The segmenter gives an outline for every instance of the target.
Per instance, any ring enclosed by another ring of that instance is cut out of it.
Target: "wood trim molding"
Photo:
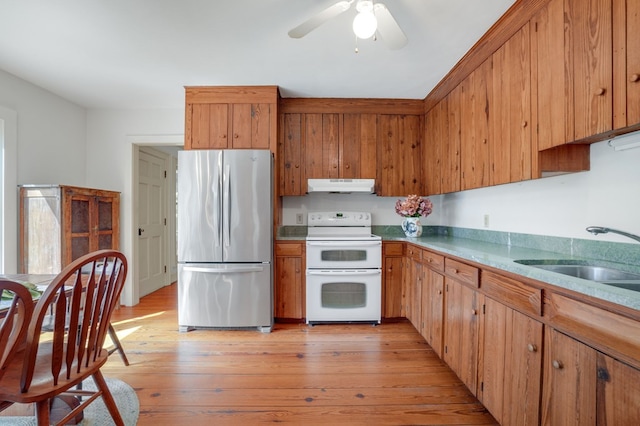
[[[282,98],[280,102],[279,113],[363,113],[396,114],[422,115],[424,111],[423,106],[423,100],[403,99],[333,98]]]

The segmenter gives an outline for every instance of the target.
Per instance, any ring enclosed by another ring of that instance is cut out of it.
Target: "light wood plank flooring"
[[[143,298],[138,306],[118,308],[112,320],[131,364],[125,367],[116,352],[102,369],[105,376],[120,378],[135,388],[141,405],[139,425],[251,425],[267,423],[283,423],[295,425],[476,425],[498,424],[486,410],[437,356],[409,322],[384,324],[375,327],[367,324],[318,325],[311,327],[301,324],[276,324],[272,332],[199,330],[183,333],[177,332],[176,289],[175,283]]]
[[[112,320],[132,365],[125,367],[115,352],[103,369],[105,376],[121,378],[135,388],[141,404],[140,425],[252,425],[261,423],[369,425],[411,424],[416,425],[457,425],[496,424],[494,419],[429,347],[409,322],[379,325],[330,325],[276,324],[272,332],[199,330],[183,333],[177,332],[176,289],[175,283],[143,298],[137,307],[120,307]]]

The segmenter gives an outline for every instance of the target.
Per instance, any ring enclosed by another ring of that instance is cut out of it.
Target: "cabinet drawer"
[[[544,300],[544,316],[552,327],[563,332],[588,345],[611,356],[636,367],[640,369],[640,332],[640,322],[631,318],[557,294],[545,291]]]
[[[302,250],[303,244],[301,243],[276,243],[275,248],[275,256],[302,256],[303,248]]]
[[[386,256],[402,256],[403,254],[403,247],[404,243],[400,242],[384,242],[383,245],[383,254]]]
[[[423,263],[427,265],[431,269],[442,272],[444,269],[445,260],[444,256],[436,254],[430,251],[426,250],[422,250],[422,259]]]
[[[542,316],[542,290],[532,287],[513,279],[501,276],[491,272],[483,272],[481,280],[481,286],[487,296],[494,298],[494,299],[523,313],[538,316]]]
[[[445,274],[458,281],[476,288],[479,286],[479,269],[461,262],[447,258],[445,260]]]
[[[406,256],[412,259],[417,260],[421,260],[421,249],[411,244],[408,244],[406,248]]]

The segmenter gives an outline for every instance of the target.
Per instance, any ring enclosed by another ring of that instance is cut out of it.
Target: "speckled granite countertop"
[[[443,227],[427,227],[421,238],[406,238],[398,226],[373,226],[373,233],[382,236],[384,241],[400,241],[413,243],[425,248],[430,249],[483,265],[510,272],[556,286],[634,309],[640,311],[640,292],[624,289],[548,271],[518,263],[517,260],[561,260],[582,261],[640,274],[640,244],[612,243],[589,240],[467,229]],[[285,227],[278,233],[277,240],[303,240],[306,236],[306,227]]]

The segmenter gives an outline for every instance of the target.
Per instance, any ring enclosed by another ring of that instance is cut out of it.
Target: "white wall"
[[[3,194],[3,214],[6,219],[3,235],[12,240],[5,242],[3,251],[0,255],[4,260],[4,272],[11,273],[17,271],[17,191],[16,184],[57,184],[84,185],[86,172],[85,128],[86,116],[83,108],[1,70],[0,71],[0,105],[5,116],[13,116],[10,131],[13,136],[14,149],[5,153],[8,157],[4,160],[9,167],[16,167],[8,171],[13,175]]]
[[[631,243],[629,239],[611,234],[592,236],[583,229],[590,225],[600,225],[640,234],[640,148],[623,151],[614,151],[605,141],[591,145],[591,171],[565,175],[438,196],[430,197],[434,204],[434,213],[420,222],[426,225],[440,225],[469,228],[484,229],[484,216],[489,214],[489,226],[490,230],[601,240]],[[285,197],[283,204],[283,221],[285,225],[295,225],[295,213],[338,209],[342,210],[371,211],[374,225],[400,225],[401,218],[394,213],[395,198],[368,195],[311,194],[301,197]],[[634,136],[640,141],[640,133]]]
[[[134,239],[138,237],[135,229],[136,221],[132,213],[135,209],[133,173],[134,161],[134,144],[149,145],[173,145],[184,141],[184,109],[159,109],[155,110],[90,110],[87,114],[87,186],[115,190],[121,192],[121,243],[120,248],[127,257],[129,264],[129,274],[123,290],[121,301],[126,305],[136,305],[139,300],[138,289],[132,285],[137,275],[135,268],[137,259],[134,247]]]

